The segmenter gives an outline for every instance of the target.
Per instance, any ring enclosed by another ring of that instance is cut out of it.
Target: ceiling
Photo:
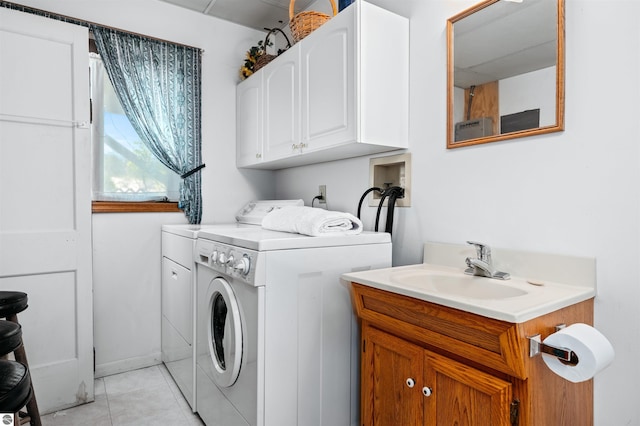
[[[500,79],[547,67],[555,64],[556,54],[556,0],[509,0],[498,2],[462,20],[455,23],[455,74],[457,87],[466,87]],[[184,8],[232,22],[261,31],[272,28],[284,28],[289,22],[289,0],[159,0]],[[427,0],[367,0],[372,3],[406,17],[412,16],[413,10]],[[327,0],[295,0],[295,12],[315,7],[313,3]]]
[[[159,0],[175,5],[232,22],[261,31],[267,28],[282,28],[288,25],[289,19],[289,0]],[[369,2],[405,17],[411,17],[414,6],[415,7],[426,0],[366,0]],[[295,0],[295,13],[311,8],[328,14],[331,9],[329,0]],[[315,2],[321,2],[321,4],[313,6]],[[335,0],[336,6],[339,0]]]
[[[281,28],[287,25],[289,21],[289,0],[162,0],[162,1],[242,25],[262,31],[266,28]],[[306,9],[316,0],[295,0],[295,10],[298,12]]]

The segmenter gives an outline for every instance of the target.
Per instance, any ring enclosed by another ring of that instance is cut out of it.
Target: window
[[[180,177],[160,162],[140,139],[124,113],[106,73],[99,55],[90,53],[91,79],[93,171],[93,201],[178,201]]]

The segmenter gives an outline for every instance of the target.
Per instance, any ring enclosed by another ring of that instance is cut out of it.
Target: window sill
[[[136,213],[159,212],[181,212],[177,202],[120,202],[98,201],[92,201],[92,213]]]

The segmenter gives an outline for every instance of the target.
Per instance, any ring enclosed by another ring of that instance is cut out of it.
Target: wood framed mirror
[[[455,148],[559,131],[564,130],[564,0],[486,0],[454,16],[447,21],[447,148]]]

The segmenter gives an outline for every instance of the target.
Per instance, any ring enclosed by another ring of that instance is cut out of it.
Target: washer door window
[[[218,386],[227,387],[232,386],[236,381],[239,375],[242,358],[243,339],[241,322],[238,302],[230,285],[222,278],[216,278],[211,283],[209,306],[208,337],[209,343],[209,351],[213,364],[214,380]]]

